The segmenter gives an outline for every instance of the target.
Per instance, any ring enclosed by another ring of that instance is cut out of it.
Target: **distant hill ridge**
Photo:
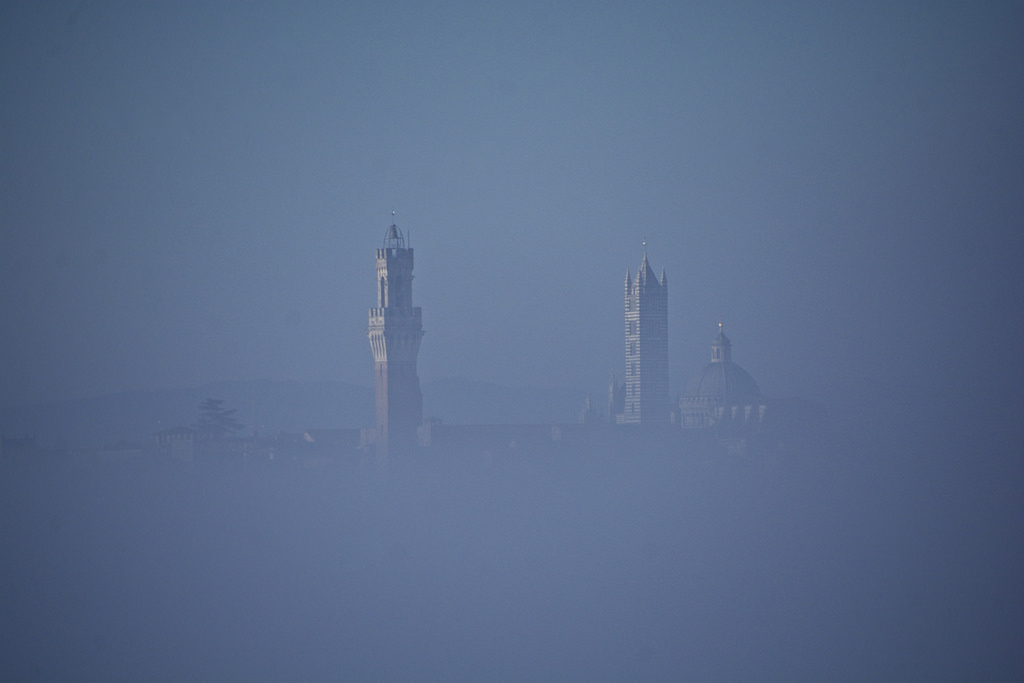
[[[348,428],[373,427],[373,388],[338,382],[257,380],[213,383],[191,388],[123,392],[91,398],[13,406],[0,406],[0,432],[9,435],[36,434],[43,448],[93,448],[121,440],[147,442],[160,430],[196,422],[199,402],[209,397],[224,399],[226,408],[234,408],[249,434],[253,428],[263,434],[303,431],[312,428]],[[503,387],[492,383],[461,378],[449,378],[423,383],[424,416],[437,418],[448,424],[472,424],[574,422],[588,392],[564,387]]]

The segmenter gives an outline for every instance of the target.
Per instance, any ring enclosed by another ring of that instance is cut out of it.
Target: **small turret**
[[[618,383],[615,373],[612,371],[609,383],[608,394],[608,420],[614,423],[617,419],[621,419],[624,410],[625,386]]]

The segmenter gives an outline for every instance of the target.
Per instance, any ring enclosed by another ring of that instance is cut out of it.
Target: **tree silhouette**
[[[197,431],[211,438],[219,439],[242,429],[243,425],[236,417],[237,409],[224,409],[224,401],[220,399],[208,398],[200,404],[198,421],[194,426]]]

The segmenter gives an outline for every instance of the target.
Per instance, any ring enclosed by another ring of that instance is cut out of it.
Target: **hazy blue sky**
[[[734,356],[771,393],[826,398],[845,391],[885,390],[904,381],[955,393],[1017,386],[1021,377],[1024,186],[1024,14],[1020,3],[524,3],[225,3],[5,2],[0,11],[0,403],[239,379],[333,379],[370,384],[373,364],[365,334],[367,307],[374,303],[374,254],[395,209],[416,250],[416,302],[425,312],[420,371],[424,380],[459,375],[502,383],[601,386],[622,364],[622,284],[627,268],[637,269],[645,236],[652,265],[667,270],[670,286],[670,359],[674,392],[705,362],[719,318],[735,343]]]

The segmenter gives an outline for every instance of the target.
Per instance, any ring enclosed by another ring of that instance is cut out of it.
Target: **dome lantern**
[[[724,335],[723,326],[723,322],[718,322],[719,332],[712,342],[712,351],[711,362],[731,362],[731,341]]]

